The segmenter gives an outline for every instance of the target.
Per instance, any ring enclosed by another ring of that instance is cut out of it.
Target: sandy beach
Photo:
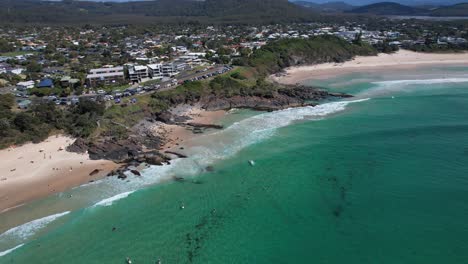
[[[197,134],[194,134],[191,129],[187,126],[183,125],[171,125],[160,122],[153,127],[153,133],[163,136],[166,140],[165,144],[161,147],[161,151],[168,150],[176,151],[182,147],[187,145],[191,139],[197,136]],[[227,112],[223,110],[215,111],[207,111],[198,106],[181,105],[174,109],[172,109],[172,113],[178,115],[192,118],[185,123],[210,124],[215,124],[226,115]]]
[[[22,205],[35,199],[45,197],[52,194],[61,192],[73,187],[78,186],[103,177],[112,170],[119,166],[111,161],[100,160],[92,161],[87,155],[68,152],[64,150],[68,145],[73,143],[74,139],[64,136],[52,136],[45,141],[38,144],[29,143],[22,146],[0,150],[0,212]],[[94,170],[99,170],[99,172],[91,174]]]
[[[405,50],[401,50],[393,54],[380,54],[377,56],[360,56],[351,61],[343,63],[329,63],[305,66],[292,67],[288,68],[282,73],[270,76],[273,81],[284,84],[293,84],[300,83],[306,80],[313,79],[323,79],[332,77],[338,74],[350,73],[366,71],[376,71],[392,69],[400,69],[440,65],[468,65],[468,53],[450,53],[446,54],[436,53],[419,53]]]

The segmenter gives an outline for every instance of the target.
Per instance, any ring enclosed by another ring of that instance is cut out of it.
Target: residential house
[[[76,84],[79,83],[79,79],[74,79],[69,76],[66,76],[62,77],[60,81],[61,87],[72,87]]]
[[[21,82],[17,83],[16,87],[17,89],[17,90],[21,91],[25,91],[25,90],[34,88],[35,84],[35,82],[31,80],[29,81]]]
[[[44,79],[42,79],[37,86],[39,88],[52,88],[54,87],[53,80],[48,78]]]

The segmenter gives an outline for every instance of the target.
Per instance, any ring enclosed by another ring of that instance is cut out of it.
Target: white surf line
[[[0,252],[0,257],[2,257],[10,253],[19,248],[23,246],[25,244],[21,244],[13,248],[6,250],[2,252]]]
[[[102,206],[109,206],[113,204],[113,202],[126,198],[131,194],[135,192],[136,191],[128,191],[130,192],[126,192],[118,194],[109,198],[107,198],[98,202],[91,207]]]

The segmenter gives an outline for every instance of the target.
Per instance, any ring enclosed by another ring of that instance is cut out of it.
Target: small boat
[[[128,256],[126,259],[126,263],[128,264],[132,264],[132,262],[130,258]]]
[[[248,162],[251,166],[255,166],[255,161],[251,160],[248,161]]]

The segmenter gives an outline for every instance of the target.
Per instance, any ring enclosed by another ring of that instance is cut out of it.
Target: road
[[[131,88],[142,88],[142,94],[150,94],[161,91],[165,91],[169,90],[174,89],[179,86],[179,82],[191,81],[199,79],[208,79],[218,75],[232,70],[232,67],[225,65],[216,65],[211,69],[206,69],[203,71],[187,74],[182,73],[178,75],[174,78],[167,81],[149,85],[145,85],[145,83],[136,84]],[[63,97],[66,101],[70,101],[82,98],[94,100],[105,95],[93,94],[83,94],[85,95],[73,96]],[[28,99],[34,103],[38,103],[52,100],[47,97],[39,98],[33,97]],[[57,100],[61,100],[63,98],[57,98]],[[132,98],[135,94],[132,94]]]

